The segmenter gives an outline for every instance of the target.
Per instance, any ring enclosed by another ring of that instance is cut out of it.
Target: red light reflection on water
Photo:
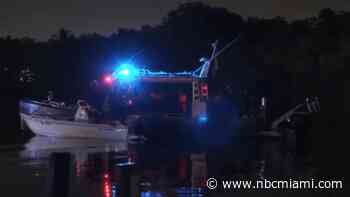
[[[103,192],[105,197],[110,197],[111,195],[111,184],[110,177],[108,173],[105,173],[103,177]]]

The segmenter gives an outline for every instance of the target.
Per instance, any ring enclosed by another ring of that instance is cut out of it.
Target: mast
[[[209,70],[210,70],[210,68],[212,61],[215,59],[216,55],[216,51],[218,42],[217,40],[213,43],[212,44],[212,48],[213,48],[211,56],[209,60],[203,60],[203,58],[200,59],[203,61],[204,61],[204,63],[201,67],[199,77],[202,78],[207,78]]]

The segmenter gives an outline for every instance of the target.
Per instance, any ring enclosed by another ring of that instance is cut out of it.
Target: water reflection
[[[46,188],[43,192],[43,196],[81,196],[82,193],[86,196],[103,196],[107,197],[122,196],[199,196],[204,195],[205,182],[207,178],[207,162],[206,153],[184,153],[174,150],[170,151],[164,151],[160,149],[155,150],[153,147],[149,149],[143,145],[133,145],[126,142],[114,142],[78,139],[63,139],[43,137],[35,137],[25,144],[25,149],[19,153],[21,158],[26,160],[42,161],[42,164],[47,165],[47,172],[42,174],[46,174]]]
[[[168,196],[216,196],[206,190],[206,178],[213,177],[223,179],[252,180],[266,178],[298,176],[295,157],[292,150],[280,138],[239,138],[231,139],[231,143],[220,147],[208,147],[203,149],[184,147],[181,141],[168,146],[152,143],[132,144],[125,142],[121,142],[87,139],[65,139],[42,137],[33,137],[24,146],[24,150],[19,152],[21,165],[26,164],[26,168],[18,167],[14,169],[23,171],[16,176],[25,178],[25,173],[30,172],[31,180],[26,182],[32,182],[40,179],[40,188],[36,188],[35,195],[25,195],[28,196],[62,196],[111,197],[124,196],[129,197]]]
[[[24,150],[20,152],[21,158],[27,158],[36,159],[49,156],[51,153],[62,152],[68,152],[72,154],[79,160],[84,160],[88,153],[109,152],[113,151],[114,152],[126,152],[128,149],[128,143],[124,141],[117,142],[115,141],[111,141],[91,139],[67,138],[57,138],[49,137],[35,136],[28,141],[24,146]]]

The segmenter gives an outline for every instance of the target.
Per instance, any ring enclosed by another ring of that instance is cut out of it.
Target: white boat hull
[[[32,132],[37,135],[53,137],[74,138],[94,138],[98,139],[121,140],[127,140],[128,134],[128,130],[127,126],[120,124],[115,126],[106,124],[95,124],[83,122],[56,120],[49,118],[28,115],[21,113],[21,118]]]

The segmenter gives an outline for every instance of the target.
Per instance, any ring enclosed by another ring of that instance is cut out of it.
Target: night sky
[[[39,0],[0,0],[0,36],[11,35],[17,37],[29,36],[41,40],[45,40],[51,35],[58,31],[59,28],[64,27],[78,34],[95,32],[107,35],[116,31],[118,27],[139,27],[146,24],[156,24],[160,22],[162,17],[166,15],[169,10],[176,8],[179,3],[189,1],[163,0],[125,0],[121,1],[115,0],[61,0],[57,1]],[[214,6],[225,7],[234,12],[244,16],[255,16],[264,17],[283,16],[289,19],[299,18],[316,15],[320,9],[328,7],[337,10],[341,10],[350,11],[350,0],[201,0]]]

